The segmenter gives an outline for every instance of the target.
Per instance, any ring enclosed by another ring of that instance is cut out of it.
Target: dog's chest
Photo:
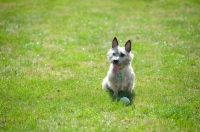
[[[117,73],[112,76],[112,80],[116,83],[121,83],[121,84],[126,82],[130,82],[128,81],[132,79],[132,73],[129,73],[119,72]]]
[[[127,86],[128,85],[133,82],[134,73],[133,72],[132,68],[127,68],[129,69],[125,69],[121,70],[117,73],[112,73],[112,74],[109,78],[109,80],[113,83],[120,89]]]

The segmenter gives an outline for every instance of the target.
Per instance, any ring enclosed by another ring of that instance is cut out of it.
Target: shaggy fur
[[[133,88],[134,84],[134,77],[135,75],[133,70],[131,66],[131,62],[133,58],[133,54],[131,52],[131,42],[129,39],[126,43],[124,47],[120,47],[119,48],[118,43],[116,36],[113,40],[112,44],[112,48],[108,51],[107,56],[110,63],[110,67],[106,77],[104,79],[102,83],[102,88],[105,90],[113,90],[115,96],[118,96],[119,92],[121,91],[125,92],[132,93]]]

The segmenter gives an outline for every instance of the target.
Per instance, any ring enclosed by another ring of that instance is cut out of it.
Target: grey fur
[[[112,44],[112,48],[108,51],[107,56],[108,59],[110,63],[110,67],[106,77],[103,80],[102,84],[102,88],[105,90],[113,90],[115,96],[117,96],[120,90],[121,91],[132,93],[132,92],[134,85],[134,81],[135,75],[133,69],[131,65],[131,62],[133,58],[133,54],[131,52],[131,42],[129,39],[126,43],[124,47],[119,47],[118,44],[117,38],[114,38]],[[118,68],[117,69],[118,72],[116,73],[113,71],[117,64]],[[120,75],[120,76],[118,75],[119,73]]]

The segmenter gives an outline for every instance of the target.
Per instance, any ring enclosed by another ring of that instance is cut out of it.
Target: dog
[[[112,46],[110,50],[108,51],[107,56],[108,59],[110,63],[110,67],[106,77],[103,79],[102,86],[103,89],[109,91],[107,90],[111,90],[114,92],[114,96],[118,96],[120,91],[124,92],[127,92],[131,94],[133,90],[134,86],[135,74],[131,65],[134,55],[131,52],[131,41],[129,40],[126,42],[124,47],[122,47],[118,46],[118,41],[116,37],[115,37],[112,42]]]

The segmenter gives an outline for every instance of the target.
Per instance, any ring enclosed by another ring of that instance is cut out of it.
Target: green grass
[[[87,0],[83,1],[57,0],[52,1],[44,0],[25,1],[19,0],[0,0],[0,131],[107,131],[183,131],[200,131],[200,125],[200,25],[200,2],[193,0],[188,1],[168,0],[164,1],[158,0],[144,0],[140,1],[132,0],[108,0],[99,1]],[[101,89],[101,83],[107,72],[109,65],[106,54],[111,45],[112,40],[116,35],[121,46],[130,38],[132,41],[132,50],[135,56],[134,60],[132,64],[136,74],[135,97],[131,106],[125,106],[117,102],[113,102],[108,93]]]

